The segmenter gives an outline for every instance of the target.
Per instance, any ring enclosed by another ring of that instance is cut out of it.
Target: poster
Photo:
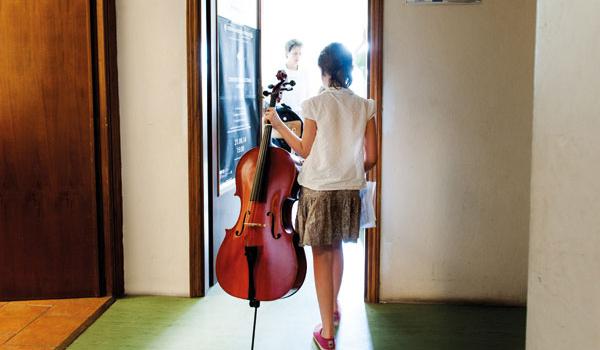
[[[259,96],[257,96],[259,80],[258,73],[258,30],[247,26],[237,24],[219,15],[217,22],[218,26],[218,89],[219,97],[217,117],[218,129],[219,195],[234,187],[235,170],[240,158],[249,150],[258,145],[260,131]]]

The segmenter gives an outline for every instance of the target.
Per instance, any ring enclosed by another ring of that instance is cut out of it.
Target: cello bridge
[[[266,224],[256,223],[244,223],[245,226],[259,228],[266,228],[267,226]]]

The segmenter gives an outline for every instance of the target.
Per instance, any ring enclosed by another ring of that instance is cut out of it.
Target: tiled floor
[[[0,350],[34,350],[63,349],[105,309],[110,304],[110,298],[98,298],[62,299],[6,302],[0,302]]]

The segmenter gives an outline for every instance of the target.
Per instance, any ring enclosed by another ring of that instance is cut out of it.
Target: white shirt
[[[294,70],[289,69],[285,69],[287,76],[287,81],[294,80],[296,84],[291,91],[287,91],[282,94],[282,100],[281,102],[291,107],[293,111],[300,115],[302,118],[301,102],[309,97],[308,80],[307,75],[302,69]]]
[[[345,190],[362,189],[365,185],[364,160],[364,136],[367,122],[375,115],[375,104],[373,100],[368,100],[356,95],[350,90],[346,88],[327,88],[322,93],[303,102],[302,107],[304,118],[314,120],[317,125],[316,136],[310,152],[303,165],[298,178],[298,183],[303,186],[315,190]]]

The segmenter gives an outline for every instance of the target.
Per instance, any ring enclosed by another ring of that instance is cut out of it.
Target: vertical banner
[[[218,79],[219,99],[217,116],[218,128],[219,195],[234,187],[235,169],[240,158],[249,150],[257,145],[260,132],[259,97],[257,95],[259,79],[258,74],[258,30],[247,26],[236,24],[220,15],[217,20],[218,28]]]

